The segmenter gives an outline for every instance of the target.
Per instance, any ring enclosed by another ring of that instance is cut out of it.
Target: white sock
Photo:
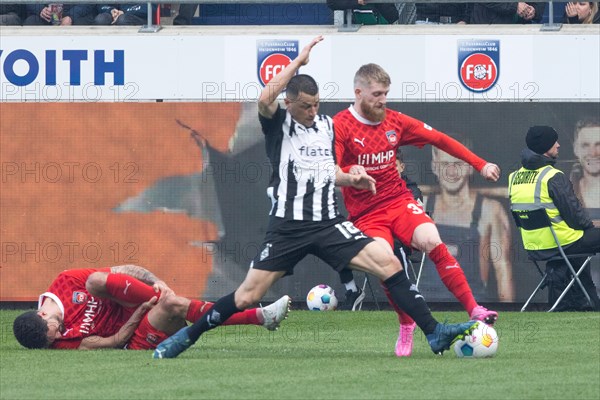
[[[358,289],[354,280],[354,279],[347,283],[344,283],[346,290],[350,290],[353,292],[357,292],[358,290]]]

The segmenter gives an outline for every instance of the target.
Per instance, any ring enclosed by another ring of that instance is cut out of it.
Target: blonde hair
[[[382,67],[378,65],[373,63],[362,65],[356,73],[354,79],[354,87],[363,86],[367,86],[374,82],[382,84],[388,86],[391,84],[391,79],[389,75]]]
[[[596,2],[588,2],[591,11],[589,15],[583,20],[580,22],[583,24],[592,24],[594,19],[594,18],[598,12],[598,3]]]

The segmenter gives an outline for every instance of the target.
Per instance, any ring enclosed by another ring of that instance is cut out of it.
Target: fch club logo
[[[83,292],[76,291],[72,293],[72,302],[75,304],[84,304],[87,300],[87,295]]]
[[[259,81],[263,87],[276,75],[284,69],[292,60],[298,56],[298,41],[284,40],[257,40],[257,72]]]
[[[460,80],[464,87],[473,92],[484,92],[491,89],[496,83],[498,79],[500,70],[499,56],[500,46],[499,40],[458,40],[458,71]]]
[[[395,146],[397,142],[398,139],[395,131],[393,130],[391,131],[387,131],[386,134],[387,139],[390,145]]]

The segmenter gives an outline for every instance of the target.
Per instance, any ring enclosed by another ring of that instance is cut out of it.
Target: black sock
[[[382,282],[388,289],[395,303],[403,310],[412,317],[421,330],[427,335],[433,333],[438,323],[433,317],[427,304],[414,285],[413,286],[406,276],[402,271],[396,273]]]
[[[354,278],[353,273],[351,269],[347,267],[346,267],[340,271],[339,272],[340,280],[342,284],[346,284],[351,282]]]
[[[243,311],[236,307],[234,298],[235,292],[232,293],[221,298],[208,310],[206,314],[188,328],[188,335],[194,344],[204,332],[215,328],[221,325],[232,315],[238,312]]]

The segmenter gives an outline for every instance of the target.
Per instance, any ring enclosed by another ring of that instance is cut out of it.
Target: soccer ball
[[[459,358],[485,358],[494,356],[496,354],[498,347],[498,335],[494,328],[480,321],[478,321],[471,334],[460,337],[454,343],[454,351]]]
[[[309,292],[307,296],[306,302],[309,310],[322,311],[335,310],[337,306],[338,302],[335,292],[330,286],[324,284],[320,284],[312,288]]]

